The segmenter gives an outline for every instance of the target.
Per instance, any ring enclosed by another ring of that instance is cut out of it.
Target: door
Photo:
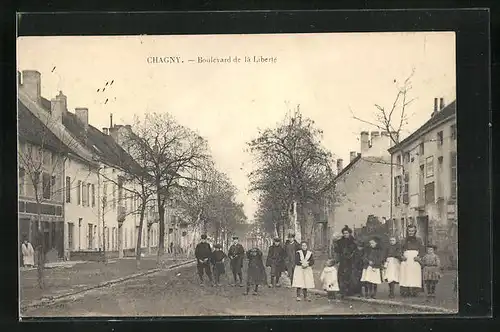
[[[417,236],[421,238],[425,246],[426,244],[427,246],[429,235],[428,237],[429,224],[428,226],[429,221],[428,216],[418,216],[417,219]]]

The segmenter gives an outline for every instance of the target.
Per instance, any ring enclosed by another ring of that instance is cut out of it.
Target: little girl
[[[326,263],[326,265],[321,274],[320,279],[323,285],[323,289],[327,291],[328,302],[330,303],[336,299],[336,295],[339,290],[338,277],[338,269],[333,259],[329,259]]]
[[[296,252],[295,260],[296,266],[294,270],[292,286],[297,289],[297,301],[301,301],[301,291],[305,300],[309,302],[312,300],[307,297],[307,289],[313,289],[315,288],[313,272],[312,267],[314,263],[314,258],[312,252],[309,250],[306,242],[301,242],[301,249]]]
[[[381,269],[383,265],[383,253],[378,244],[378,239],[374,237],[369,241],[369,245],[365,252],[364,263],[364,267],[362,275],[361,281],[366,283],[366,296],[368,297],[375,298],[377,291],[377,285],[382,283],[381,276]]]
[[[421,259],[421,263],[423,267],[423,277],[424,283],[426,287],[428,297],[435,297],[435,289],[438,282],[441,277],[440,268],[440,260],[435,251],[437,246],[431,245],[427,245],[427,254]]]
[[[383,272],[384,281],[388,282],[389,286],[389,297],[394,299],[394,294],[395,284],[399,283],[400,264],[401,250],[401,246],[397,242],[396,237],[390,237],[389,242],[389,246],[387,247],[385,256],[386,260],[384,266],[384,274]]]

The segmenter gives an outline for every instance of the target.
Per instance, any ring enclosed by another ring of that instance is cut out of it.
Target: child
[[[357,295],[359,297],[363,297],[363,291],[365,288],[365,283],[361,281],[362,273],[364,266],[364,246],[361,241],[356,243],[357,248],[354,252],[353,257],[352,283],[352,291],[353,295]],[[365,292],[366,295],[366,289]]]
[[[375,237],[369,241],[369,247],[365,250],[364,265],[361,281],[366,283],[366,288],[365,297],[376,298],[377,288],[378,284],[381,284],[381,270],[383,263],[383,253],[378,244],[379,240]]]
[[[247,282],[246,291],[243,295],[248,295],[251,285],[254,285],[254,290],[253,295],[258,295],[258,285],[266,283],[266,273],[262,257],[263,255],[260,249],[256,248],[253,248],[247,251],[248,264],[247,277]]]
[[[397,241],[395,237],[389,237],[389,245],[386,250],[385,256],[386,260],[384,266],[384,281],[388,282],[389,286],[389,297],[394,299],[394,292],[395,286],[399,281],[400,265],[401,251],[401,247]]]
[[[437,246],[431,245],[427,245],[427,254],[421,259],[421,263],[423,267],[423,277],[424,283],[426,287],[428,297],[435,297],[435,289],[438,282],[441,277],[440,268],[440,260],[435,251]]]
[[[228,256],[222,251],[222,247],[219,243],[214,246],[214,251],[212,255],[212,262],[216,286],[221,286],[220,281],[220,276],[224,274],[225,274],[225,268],[224,259]]]
[[[312,267],[314,263],[314,259],[311,251],[308,250],[308,246],[306,242],[301,242],[301,249],[296,252],[295,260],[296,266],[294,270],[292,287],[297,288],[297,301],[302,301],[300,296],[302,291],[305,301],[311,302],[310,298],[307,297],[307,289],[315,288],[314,279],[313,274]]]
[[[329,259],[326,263],[326,265],[321,274],[320,279],[323,284],[323,289],[327,291],[328,302],[330,303],[334,300],[336,300],[336,295],[339,290],[338,277],[337,272],[338,274],[338,267],[336,263],[333,259]]]

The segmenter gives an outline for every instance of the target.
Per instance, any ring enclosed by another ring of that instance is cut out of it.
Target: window
[[[420,165],[419,182],[419,206],[422,206],[425,201],[425,178],[424,165]]]
[[[425,185],[425,202],[426,204],[430,204],[435,203],[435,189],[434,182],[432,182]]]
[[[68,223],[68,246],[69,250],[73,250],[74,249],[73,244],[74,246],[73,242],[74,224],[69,222]]]
[[[91,201],[90,200],[90,196],[91,184],[88,183],[87,185],[86,192],[86,198],[87,206],[90,206]]]
[[[93,247],[93,225],[89,223],[88,226],[88,249],[92,249]]]
[[[92,203],[92,207],[95,207],[95,186],[93,183],[91,186]]]
[[[82,206],[88,206],[88,199],[87,201],[88,196],[88,192],[87,188],[88,188],[85,183],[82,183]]]
[[[96,243],[94,243],[97,239],[97,225],[94,225],[93,230],[93,247],[96,248],[97,248],[97,247]]]
[[[18,192],[19,190],[19,195],[21,195],[21,196],[25,194],[25,169],[21,167],[20,169],[19,167],[19,180],[18,187],[19,185]]]
[[[112,205],[113,209],[116,208],[116,198],[115,196],[116,186],[113,182],[112,187]]]
[[[70,203],[71,201],[71,178],[68,176],[67,175],[65,182],[65,183],[66,203]]]
[[[43,198],[46,199],[50,199],[51,197],[51,178],[49,174],[43,172],[42,177],[43,194]]]
[[[456,199],[457,195],[457,153],[455,152],[451,152],[451,159],[450,163],[451,171],[451,191],[450,195],[452,199]]]
[[[110,232],[108,227],[106,227],[106,249],[108,250],[112,250],[111,246],[110,248],[111,241],[110,236]]]
[[[426,158],[426,176],[427,178],[435,176],[434,175],[434,163],[433,156],[429,156],[431,157]]]
[[[113,227],[112,230],[112,247],[114,251],[116,248],[116,227]]]
[[[425,143],[421,143],[419,146],[419,155],[423,157],[425,153],[424,144]]]
[[[77,184],[77,205],[80,205],[81,203],[81,188],[82,182],[79,180]]]
[[[442,146],[443,144],[443,131],[439,131],[437,134],[437,142],[438,146]]]
[[[104,183],[103,186],[103,207],[105,208],[107,205],[107,183]]]
[[[396,176],[394,179],[394,201],[396,206],[400,204],[401,194],[401,176]]]
[[[410,161],[410,153],[408,152],[407,151],[404,155],[404,161],[405,163],[409,163]]]
[[[451,136],[452,140],[456,140],[456,126],[454,123],[453,126],[452,124],[450,128],[451,130]]]
[[[409,174],[407,171],[404,176],[404,180],[403,195],[403,204],[409,204]]]
[[[401,155],[398,155],[396,161],[397,159],[397,165],[401,165],[402,164]]]

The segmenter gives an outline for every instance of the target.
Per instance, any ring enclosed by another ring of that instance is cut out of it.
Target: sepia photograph
[[[17,78],[19,307],[21,319],[39,317],[138,317],[359,315],[449,314],[458,312],[458,242],[456,88],[456,37],[454,32],[424,32],[81,36],[26,36],[17,38]]]

